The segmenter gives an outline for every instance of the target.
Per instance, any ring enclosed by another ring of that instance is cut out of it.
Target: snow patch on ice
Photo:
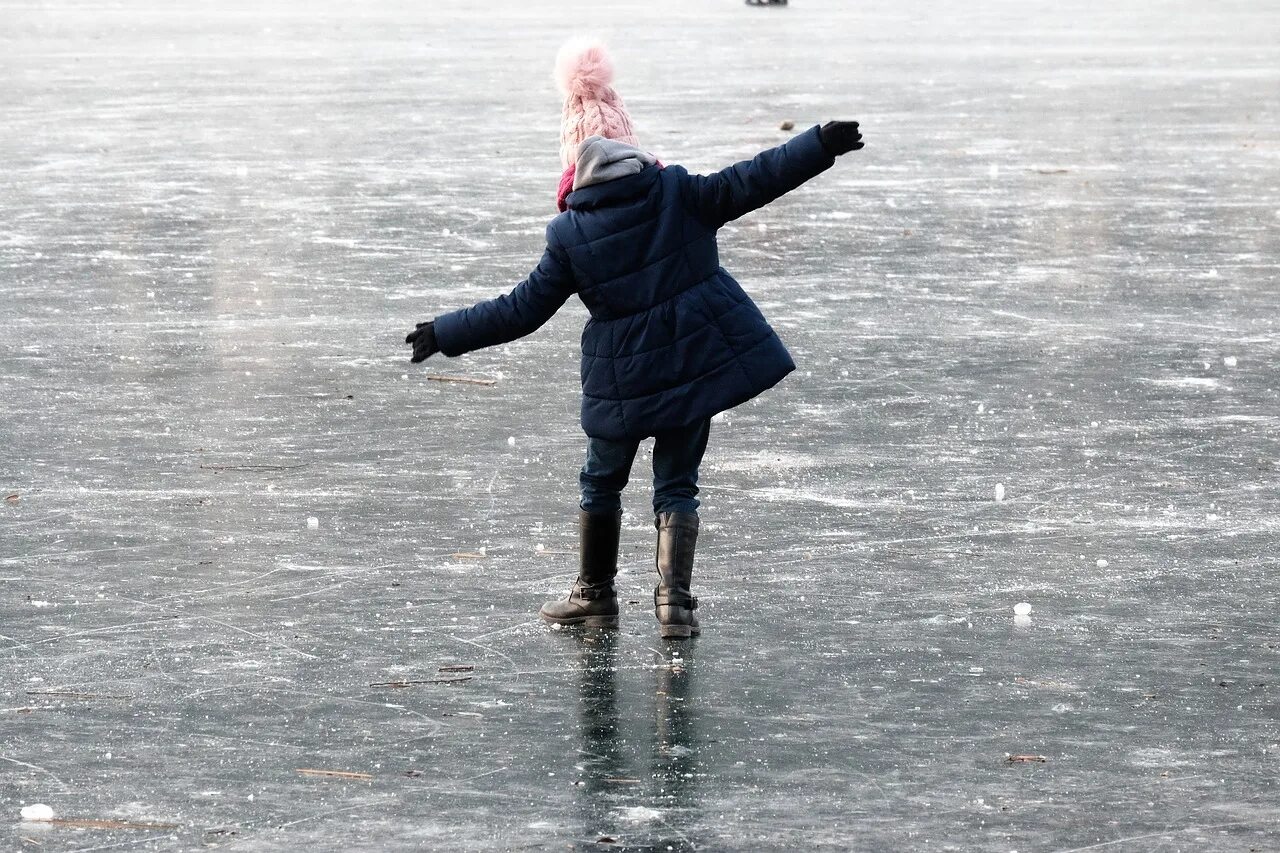
[[[816,492],[778,487],[769,487],[751,491],[753,494],[770,501],[791,502],[810,502],[845,508],[856,508],[864,506],[865,502],[853,499],[821,494]]]
[[[52,820],[54,816],[53,808],[45,804],[32,804],[21,809],[20,814],[23,821],[45,821]]]
[[[662,812],[656,809],[642,806],[633,806],[631,807],[625,807],[618,810],[618,816],[624,822],[637,824],[644,823],[649,823],[660,820],[662,816]]]
[[[1191,387],[1222,388],[1220,380],[1210,377],[1182,377],[1184,378],[1166,379],[1146,379],[1142,380],[1153,384]]]
[[[1180,758],[1172,750],[1160,748],[1137,748],[1128,753],[1128,762],[1138,766],[1165,767],[1180,765],[1189,765],[1195,763],[1194,759],[1186,758]]]

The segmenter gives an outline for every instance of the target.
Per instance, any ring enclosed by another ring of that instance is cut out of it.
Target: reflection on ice
[[[575,785],[582,821],[583,838],[610,836],[628,844],[640,843],[635,833],[646,833],[645,844],[677,844],[676,849],[687,849],[691,843],[687,833],[696,813],[698,781],[698,745],[696,696],[692,694],[694,643],[673,644],[659,655],[659,662],[651,668],[654,680],[638,703],[628,703],[621,697],[645,686],[630,679],[644,674],[644,670],[619,671],[620,636],[612,631],[572,630],[557,635],[578,645],[580,764],[580,776]],[[652,715],[638,715],[647,704]]]

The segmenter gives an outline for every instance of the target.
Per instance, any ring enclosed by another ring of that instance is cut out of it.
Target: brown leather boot
[[[665,512],[657,515],[654,522],[658,532],[656,566],[661,580],[654,592],[655,616],[659,624],[659,634],[665,638],[686,638],[701,633],[696,613],[697,600],[689,593],[700,517],[693,513]]]
[[[596,514],[580,511],[580,571],[567,599],[548,602],[541,607],[540,614],[543,619],[552,624],[617,628],[619,610],[614,579],[616,575],[622,513],[620,509],[617,513]]]

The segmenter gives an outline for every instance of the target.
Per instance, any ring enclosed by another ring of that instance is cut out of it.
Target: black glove
[[[828,154],[834,157],[863,148],[862,137],[859,131],[859,124],[855,121],[831,121],[822,126],[819,130],[821,144]]]
[[[416,324],[416,329],[407,336],[405,342],[413,346],[413,354],[410,362],[417,364],[439,351],[434,330],[434,320]]]

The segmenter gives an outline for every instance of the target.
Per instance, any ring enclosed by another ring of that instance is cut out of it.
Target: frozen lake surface
[[[789,8],[751,9],[737,1],[156,4],[124,2],[1,3],[4,128],[0,138],[0,833],[8,850],[656,850],[1259,851],[1280,849],[1280,379],[1280,12],[1274,2],[851,2],[796,0]],[[576,567],[577,335],[586,313],[575,301],[533,337],[506,347],[411,368],[402,339],[413,323],[510,289],[537,261],[556,186],[559,110],[549,65],[574,21],[609,38],[641,140],[664,160],[710,171],[787,138],[778,124],[858,118],[868,145],[808,186],[722,232],[723,261],[760,303],[801,365],[779,388],[716,422],[703,475],[703,531],[695,582],[706,633],[692,644],[660,645],[650,609],[653,534],[642,468],[627,497],[618,635],[552,633],[535,618],[541,601],[565,593]],[[60,817],[93,825],[20,822],[20,808],[43,802]],[[427,381],[426,373],[497,380],[490,386]]]

